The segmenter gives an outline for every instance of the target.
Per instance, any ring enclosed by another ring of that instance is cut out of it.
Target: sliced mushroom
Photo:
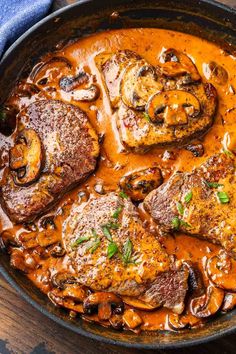
[[[37,268],[39,267],[39,259],[37,259],[36,255],[32,253],[30,253],[26,250],[24,250],[17,248],[13,248],[11,252],[11,258],[10,263],[12,267],[20,270],[27,274],[33,271]]]
[[[121,329],[123,327],[124,323],[122,315],[117,314],[113,314],[110,318],[109,321],[112,327],[117,330]]]
[[[236,307],[236,293],[226,293],[224,299],[223,304],[221,310],[226,312],[231,310]]]
[[[71,62],[66,58],[62,57],[53,57],[48,60],[47,61],[38,63],[33,69],[30,75],[30,79],[35,83],[40,86],[43,86],[47,84],[50,84],[50,81],[54,80],[56,78],[60,77],[64,74],[71,72],[72,66]],[[57,65],[54,64],[57,63]]]
[[[59,272],[57,273],[56,273],[52,276],[51,281],[53,286],[60,289],[60,290],[64,290],[68,284],[73,284],[77,283],[76,277],[69,273]]]
[[[224,291],[212,285],[209,285],[205,294],[199,297],[197,297],[191,300],[190,305],[190,310],[193,315],[199,318],[205,318],[214,315],[220,308],[223,302],[224,296]]]
[[[68,309],[79,313],[83,313],[84,312],[83,309],[82,298],[80,297],[75,299],[65,295],[64,290],[54,289],[48,293],[49,300],[50,299],[53,303],[54,305],[64,307]]]
[[[160,306],[155,307],[143,301],[133,297],[126,296],[122,296],[122,301],[123,299],[124,303],[129,305],[140,310],[149,311],[151,311]]]
[[[197,264],[195,264],[190,261],[184,261],[183,263],[186,265],[189,271],[189,275],[188,280],[189,290],[191,297],[199,297],[199,296],[204,294],[205,290],[204,285],[202,274],[199,269]]]
[[[135,310],[131,309],[126,309],[123,315],[123,320],[126,326],[130,329],[134,329],[141,325],[143,322],[142,318],[140,316]]]
[[[177,126],[188,123],[188,117],[197,117],[200,112],[200,104],[198,99],[192,94],[188,92],[180,90],[173,90],[159,93],[152,96],[149,100],[146,107],[146,111],[153,123],[160,123],[164,122],[168,126]]]
[[[206,267],[207,274],[209,278],[215,285],[215,286],[231,292],[236,292],[236,261],[235,261],[228,256],[225,252],[220,252],[219,255],[211,257],[207,262]]]
[[[59,241],[59,243],[51,245],[48,249],[47,249],[50,255],[55,258],[61,257],[65,256],[66,252],[64,248],[63,248],[61,243]]]
[[[72,92],[72,98],[76,101],[80,101],[89,102],[94,101],[99,97],[100,91],[97,85],[91,84],[88,88],[80,89],[73,91]]]
[[[16,116],[18,112],[18,110],[16,107],[12,106],[3,106],[5,107],[0,107],[0,133],[6,136],[10,136],[13,132],[15,128],[16,124]]]
[[[144,61],[139,61],[135,63],[128,66],[125,71],[120,84],[120,93],[123,103],[127,106],[134,109],[139,110],[144,110],[146,104],[150,96],[162,90],[163,86],[158,80],[154,67],[148,64]]]
[[[188,84],[195,81],[199,81],[201,78],[196,67],[190,58],[185,54],[181,52],[174,49],[168,49],[163,53],[160,62],[159,66],[160,65],[159,69],[161,73],[162,74],[172,78],[172,77],[176,77],[184,75],[186,76],[184,81],[181,83],[186,84]]]
[[[204,148],[203,144],[199,143],[195,143],[197,144],[191,143],[193,144],[190,144],[186,146],[186,150],[190,151],[193,155],[194,156],[196,157],[200,157],[204,155]]]
[[[211,61],[205,68],[205,74],[208,80],[212,81],[217,84],[220,85],[224,85],[227,83],[228,79],[228,74],[226,70],[220,65],[215,62],[216,61]]]
[[[64,76],[60,79],[59,84],[61,89],[66,92],[69,92],[75,89],[79,86],[89,81],[89,74],[84,71],[80,71],[78,74],[73,77],[69,76]]]
[[[162,176],[161,171],[158,167],[151,167],[146,169],[131,173],[121,178],[119,184],[121,188],[132,200],[136,201],[140,201],[144,199],[147,195],[151,191],[161,185],[163,180]]]
[[[25,129],[20,132],[17,138],[15,146],[10,150],[10,166],[14,179],[15,184],[22,186],[27,186],[37,180],[39,176],[42,167],[43,157],[43,150],[41,142],[39,137],[37,133],[32,129]]]
[[[201,321],[200,319],[196,317],[189,313],[181,315],[175,313],[171,313],[168,317],[168,324],[171,330],[180,330],[185,329],[191,327],[197,326]]]
[[[98,316],[100,320],[107,320],[111,317],[112,313],[120,314],[123,312],[124,306],[123,301],[116,295],[112,293],[104,292],[99,292],[92,294],[83,302],[84,312],[88,314],[92,314],[94,311],[98,311]]]

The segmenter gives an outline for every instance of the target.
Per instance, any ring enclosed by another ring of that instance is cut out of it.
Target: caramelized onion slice
[[[224,291],[212,285],[209,285],[205,294],[199,297],[192,299],[190,303],[190,310],[193,315],[199,318],[205,318],[214,315],[220,308],[223,302],[224,296]]]
[[[149,100],[146,107],[146,111],[152,122],[156,123],[160,123],[164,122],[168,126],[176,126],[188,123],[188,117],[195,117],[199,115],[200,111],[200,104],[198,99],[192,94],[188,92],[180,90],[172,90],[174,91],[169,91],[158,93],[152,96]]]
[[[207,261],[206,268],[207,274],[209,278],[215,285],[215,286],[231,292],[236,292],[236,262],[228,256],[225,252],[221,252],[219,255],[212,257]]]
[[[196,67],[190,58],[185,54],[175,49],[170,48],[163,53],[161,57],[159,71],[160,69],[161,74],[165,75],[169,77],[174,77],[181,76],[186,74],[190,77],[186,81],[186,83],[189,83],[195,81],[199,81],[201,78]]]
[[[12,171],[14,178],[15,184],[22,186],[26,186],[30,184],[36,180],[39,176],[41,170],[43,157],[43,151],[41,142],[39,137],[37,133],[32,129],[23,129],[18,136],[15,146],[10,150],[10,167]]]

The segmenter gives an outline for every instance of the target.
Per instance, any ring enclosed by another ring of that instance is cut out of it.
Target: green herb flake
[[[208,188],[215,188],[222,187],[225,185],[221,184],[214,182],[209,182],[205,180],[204,181],[204,182]]]
[[[120,225],[120,224],[112,222],[109,222],[105,225],[103,226],[105,226],[109,229],[115,230],[119,229]]]
[[[128,199],[128,198],[127,194],[123,191],[122,190],[119,194],[119,196],[123,199]]]
[[[148,122],[150,123],[151,121],[151,119],[149,115],[145,112],[143,112],[144,119]]]
[[[112,236],[109,229],[105,224],[103,227],[102,225],[102,230],[105,237],[111,242],[113,241],[112,238]]]
[[[191,228],[192,226],[186,222],[182,220],[180,220],[180,225],[186,227],[187,228]]]
[[[115,242],[111,242],[108,244],[107,251],[107,255],[109,259],[113,257],[118,251],[118,247],[116,243]]]
[[[82,243],[86,241],[90,240],[91,236],[83,236],[75,240],[75,242],[71,244],[71,247],[74,248],[81,244]]]
[[[172,226],[175,230],[178,230],[180,226],[180,220],[178,216],[175,216],[172,220],[171,222]]]
[[[128,238],[125,243],[123,249],[123,260],[125,264],[128,264],[130,262],[133,246],[131,240]]]
[[[227,193],[222,191],[223,192],[217,192],[217,196],[221,204],[226,204],[230,202],[230,199]]]
[[[112,215],[112,218],[117,219],[118,219],[119,216],[122,211],[122,209],[123,209],[120,205],[114,212]]]
[[[224,148],[223,151],[223,153],[227,155],[228,157],[232,158],[233,157],[233,153],[231,151]]]
[[[177,208],[180,215],[183,215],[184,213],[184,208],[181,202],[177,202]]]
[[[89,249],[91,254],[92,252],[92,254],[97,250],[101,243],[100,239],[97,239],[88,247],[88,251]]]
[[[192,191],[190,191],[185,195],[184,199],[185,203],[189,203],[192,199],[193,194]]]
[[[98,236],[96,231],[93,227],[91,230],[91,231],[94,238],[98,238]]]

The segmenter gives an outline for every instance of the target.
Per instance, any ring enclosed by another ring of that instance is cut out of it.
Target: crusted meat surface
[[[98,137],[95,131],[89,122],[86,114],[80,109],[72,105],[66,104],[60,101],[48,100],[46,101],[39,101],[30,105],[21,113],[17,128],[16,136],[25,129],[33,129],[37,134],[41,141],[43,152],[43,156],[42,167],[38,179],[28,186],[20,186],[16,184],[13,177],[13,173],[9,167],[5,171],[1,191],[1,197],[2,203],[10,218],[16,222],[24,222],[33,220],[39,214],[47,209],[60,198],[63,193],[70,189],[75,185],[85,180],[94,170],[96,166],[96,159],[99,153]]]
[[[213,85],[203,83],[195,67],[190,58],[188,58],[198,76],[198,80],[194,82],[190,79],[189,75],[184,74],[173,77],[166,76],[160,69],[160,67],[154,67],[148,63],[136,53],[128,50],[124,50],[113,54],[101,54],[97,63],[102,74],[112,107],[116,109],[117,120],[117,124],[122,142],[127,149],[137,152],[144,152],[155,146],[159,146],[183,144],[191,139],[203,134],[212,126],[217,105],[217,94]],[[157,104],[153,106],[154,114],[161,115],[156,121],[152,120],[148,116],[150,101],[152,97],[161,93],[165,93],[164,99],[165,105],[163,103],[163,99],[156,98]],[[193,108],[188,100],[190,96],[194,102],[198,102],[198,114],[191,112]],[[179,100],[180,92],[184,98],[183,91],[187,97],[185,103]],[[171,122],[165,115],[171,116]],[[187,113],[186,117],[185,108]]]
[[[190,173],[176,173],[165,183],[148,195],[144,201],[144,207],[152,216],[165,230],[170,231],[178,230],[195,236],[195,235],[221,245],[227,251],[235,257],[236,255],[236,241],[235,212],[236,208],[235,189],[235,162],[233,156],[224,153],[220,153],[209,158],[208,161]],[[179,209],[180,202],[183,207]]]
[[[133,204],[129,200],[120,198],[115,192],[108,195],[93,199],[84,207],[75,203],[63,226],[63,243],[68,255],[72,260],[79,282],[95,291],[110,291],[119,295],[134,296],[141,298],[155,306],[163,305],[171,308],[182,307],[187,289],[188,270],[183,267],[178,270],[153,234],[148,233],[143,227],[137,211]],[[109,258],[109,246],[112,242],[116,244],[118,248],[116,253]],[[104,233],[104,224],[109,230],[110,236]],[[129,245],[128,249],[130,254],[127,259],[127,241]]]

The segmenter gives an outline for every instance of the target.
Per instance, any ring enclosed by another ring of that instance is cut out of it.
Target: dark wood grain
[[[112,346],[92,341],[73,333],[57,324],[40,313],[22,299],[6,282],[1,276],[0,278],[0,354],[26,354],[68,354],[72,353],[91,354],[141,354],[150,353],[150,351],[138,350]],[[230,335],[216,341],[203,345],[185,349],[164,351],[155,351],[155,353],[184,354],[212,354],[234,354],[236,345],[236,335]],[[76,2],[75,0],[55,0],[53,7],[54,10],[66,5],[66,4]],[[221,2],[236,7],[236,0],[221,0]]]

